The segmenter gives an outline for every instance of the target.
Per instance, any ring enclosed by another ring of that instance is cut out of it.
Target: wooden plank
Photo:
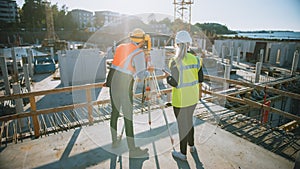
[[[155,76],[149,76],[145,79],[148,80],[161,80],[167,78],[167,77],[166,73],[165,75]],[[144,80],[142,79],[136,79],[136,82],[141,82]]]
[[[217,98],[227,99],[227,100],[243,104],[246,104],[244,100],[242,99],[241,99],[227,95],[220,94],[215,92],[207,91],[206,92],[206,93],[211,95],[214,96],[219,97]]]
[[[23,98],[27,98],[32,96],[36,96],[52,94],[66,92],[70,92],[78,90],[84,90],[96,88],[100,88],[104,87],[104,83],[94,83],[92,84],[88,84],[84,85],[74,86],[59,88],[52,89],[40,91],[31,92],[27,93],[17,94],[13,94],[9,96],[2,96],[0,97],[0,101],[10,100]],[[164,75],[160,76],[158,76],[155,78],[159,79],[157,80],[166,78],[166,76]],[[152,79],[154,77],[149,77],[149,79]]]
[[[0,121],[6,121],[21,118],[34,116],[33,115],[47,114],[51,113],[58,112],[66,110],[71,110],[77,108],[79,108],[87,106],[87,103],[79,103],[81,104],[76,104],[64,106],[62,106],[54,108],[44,109],[40,110],[36,110],[36,112],[27,112],[20,114],[16,114],[4,116],[0,117]]]
[[[294,120],[292,121],[280,126],[279,128],[286,131],[291,131],[297,128],[298,126],[299,128],[299,123],[296,121]]]
[[[246,98],[241,99],[230,96],[223,95],[221,94],[208,91],[207,90],[208,94],[214,95],[212,96],[217,96],[219,98],[227,99],[227,100],[235,102],[242,104],[246,104],[253,107],[259,108],[263,108],[265,110],[269,110],[270,112],[278,114],[290,119],[295,120],[299,123],[300,121],[300,117],[296,115],[274,108],[270,107],[261,103],[256,102]]]
[[[92,102],[91,89],[86,89],[86,97],[88,104],[87,103],[88,117],[89,123],[90,125],[93,124],[93,114],[92,116],[93,111]]]
[[[274,93],[277,94],[284,96],[289,97],[300,100],[300,96],[299,94],[290,92],[284,91],[277,89],[273,88],[268,86],[273,85],[281,83],[285,83],[291,81],[298,80],[300,77],[296,77],[285,79],[279,82],[269,83],[264,85],[262,84],[259,85],[247,82],[244,82],[230,79],[226,79],[219,77],[212,76],[206,75],[205,74],[205,79],[220,82],[225,82],[238,85],[254,88],[254,89],[265,90],[268,92]]]
[[[236,112],[239,112],[240,114],[244,114],[246,113],[241,113],[241,111],[247,111],[248,108],[248,112],[250,110],[250,106],[248,105],[242,105],[244,106],[239,106],[241,107],[230,109]],[[270,97],[272,98],[267,98],[267,101],[273,101],[271,102],[278,100],[282,98],[282,96],[278,95],[279,96]],[[258,103],[262,103],[265,101],[263,100],[259,101],[258,102]]]
[[[254,107],[259,108],[264,108],[262,109],[267,110],[273,113],[275,113],[283,116],[290,119],[297,121],[299,124],[300,120],[300,117],[296,115],[274,108],[270,107],[261,103],[256,102],[246,98],[244,98],[244,99],[246,103],[247,104]]]
[[[0,148],[2,144],[2,136],[4,132],[5,122],[2,122],[1,130],[0,135]]]
[[[36,113],[36,103],[35,98],[36,97],[32,96],[30,97],[29,97],[31,109],[31,112],[34,114],[32,115],[34,130],[34,134],[37,139],[40,135],[40,127],[37,114]]]
[[[110,99],[105,99],[107,100],[102,100],[93,102],[92,105],[97,106],[95,105],[100,105],[110,103]]]
[[[36,96],[52,94],[66,92],[70,92],[78,90],[83,90],[95,88],[102,88],[104,83],[94,83],[92,84],[82,85],[78,86],[74,86],[59,88],[52,89],[40,91],[30,92],[29,93],[15,94],[8,96],[2,96],[0,97],[0,101],[10,100],[23,98],[27,98],[32,96]]]
[[[16,121],[15,119],[13,122],[13,140],[16,144],[17,142],[17,128],[15,120]]]
[[[225,95],[228,96],[233,96],[239,94],[243,94],[244,93],[253,91],[253,89],[251,88],[245,88],[247,89],[243,89],[235,92],[233,92]],[[210,102],[215,99],[217,99],[213,97],[211,98],[205,98],[203,99]],[[209,91],[205,90],[201,91],[206,94],[209,94]]]

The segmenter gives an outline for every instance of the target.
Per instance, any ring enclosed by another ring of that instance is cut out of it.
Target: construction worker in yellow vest
[[[167,81],[172,87],[172,102],[173,110],[177,120],[179,132],[180,144],[180,152],[174,150],[172,153],[173,157],[183,160],[187,160],[187,146],[188,144],[191,152],[195,152],[194,139],[193,114],[196,106],[199,100],[200,87],[199,86],[203,81],[202,60],[189,52],[189,47],[192,43],[192,39],[190,35],[187,31],[178,31],[175,38],[176,52],[175,57],[171,59],[169,63],[169,67],[171,71],[171,75],[167,77]]]
[[[134,78],[138,72],[145,69],[145,54],[143,49],[146,37],[148,37],[142,29],[137,28],[133,30],[130,34],[130,42],[124,43],[117,46],[112,63],[112,64],[105,83],[107,87],[110,87],[110,96],[112,108],[112,112],[110,122],[112,142],[112,147],[115,148],[119,146],[120,140],[117,136],[117,125],[119,116],[121,111],[123,112],[124,116],[124,121],[127,143],[129,150],[129,155],[132,157],[137,157],[144,156],[148,154],[148,149],[141,149],[140,147],[136,147],[134,138],[133,119],[133,88]]]

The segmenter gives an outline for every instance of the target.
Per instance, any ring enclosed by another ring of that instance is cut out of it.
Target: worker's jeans
[[[180,151],[181,153],[186,155],[187,151],[187,144],[190,146],[194,146],[194,132],[193,119],[193,115],[196,105],[196,104],[191,106],[182,108],[173,107],[174,113],[176,117],[178,125],[179,134],[180,142]]]
[[[110,95],[112,108],[111,121],[110,119],[111,132],[112,140],[113,142],[117,141],[117,128],[118,118],[120,114],[121,110],[123,112],[124,118],[125,132],[127,137],[128,148],[131,149],[135,147],[134,138],[133,121],[133,100],[132,83],[129,78],[124,77],[120,74],[117,79],[113,80],[110,89]],[[122,81],[118,81],[122,79],[124,80]],[[127,81],[128,83],[125,82]]]

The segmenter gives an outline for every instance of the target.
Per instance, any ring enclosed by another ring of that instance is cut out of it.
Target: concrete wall
[[[237,56],[237,51],[238,47],[241,47],[241,51],[244,53],[246,52],[253,53],[256,45],[256,42],[266,42],[267,44],[266,51],[264,51],[264,62],[268,61],[268,63],[281,67],[291,68],[291,65],[293,61],[294,52],[297,50],[300,52],[300,43],[298,42],[279,42],[248,40],[242,40],[238,39],[234,40],[230,39],[227,39],[223,40],[216,40],[214,41],[214,45],[216,53],[219,57],[222,57],[222,47],[224,44],[225,48],[225,57],[229,57],[230,52],[230,48],[231,46],[235,47],[233,52],[234,56]],[[278,50],[280,50],[279,61],[279,63],[276,63],[277,56]],[[241,61],[245,61],[245,56],[243,56],[241,60]],[[300,59],[297,67],[299,70],[300,66]],[[268,57],[269,59],[265,59]]]
[[[165,50],[163,49],[153,49],[153,51],[152,49],[150,53],[151,59],[151,64],[155,66],[155,68],[160,69],[166,68],[166,64],[169,64],[164,61],[166,61]],[[157,72],[161,74],[163,73],[161,72]]]
[[[280,66],[281,67],[286,67],[290,68],[293,61],[294,52],[298,49],[299,51],[300,47],[300,43],[292,42],[282,42],[278,43],[274,42],[272,43],[268,43],[270,44],[270,48],[269,63]],[[280,63],[276,63],[277,58],[277,54],[280,49]],[[299,62],[298,64],[298,68],[300,68]]]
[[[80,85],[84,84],[93,83],[101,81],[104,81],[106,77],[106,59],[104,56],[100,56],[99,51],[99,49],[81,49],[79,50],[67,50],[65,54],[60,53],[58,58],[59,60],[59,64],[60,70],[61,80],[64,86]]]
[[[222,48],[223,44],[225,46],[225,50],[226,52],[225,56],[228,56],[230,51],[230,47],[232,46],[234,47],[234,51],[233,52],[234,56],[237,56],[237,51],[238,47],[241,47],[241,51],[244,52],[248,52],[253,53],[254,51],[256,41],[248,40],[242,40],[236,39],[238,40],[225,39],[227,40],[215,40],[214,42],[214,46],[217,53],[219,57],[222,57]]]
[[[78,49],[76,50],[67,50],[63,55],[60,51],[58,56],[60,72],[61,81],[64,86],[72,86],[88,84],[100,82],[104,82],[106,77],[106,57],[99,55],[99,49]],[[79,103],[86,102],[86,91],[77,90],[79,91],[73,91],[72,94],[73,103]],[[97,88],[92,90],[91,93],[92,100],[97,100],[98,96],[102,89]]]

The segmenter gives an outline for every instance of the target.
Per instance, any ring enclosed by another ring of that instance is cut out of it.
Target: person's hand
[[[162,70],[165,74],[166,77],[170,76],[170,72],[169,74],[165,69],[162,69]]]
[[[108,87],[106,85],[106,81],[104,84],[103,82],[103,87]]]

